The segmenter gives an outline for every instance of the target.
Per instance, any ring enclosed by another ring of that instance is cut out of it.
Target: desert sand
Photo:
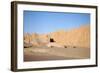
[[[81,27],[66,31],[64,30],[60,30],[52,32],[46,34],[42,34],[32,33],[33,34],[25,33],[24,36],[24,42],[32,46],[26,46],[24,43],[24,61],[36,61],[51,60],[57,60],[68,59],[66,60],[73,59],[85,59],[90,58],[90,26],[88,25],[86,26],[81,26]],[[54,41],[55,42],[50,42],[51,37]]]

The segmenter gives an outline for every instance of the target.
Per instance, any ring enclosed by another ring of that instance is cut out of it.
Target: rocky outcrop
[[[30,33],[24,34],[24,42],[30,43],[34,45],[32,46],[47,46],[47,45],[51,46],[54,45],[52,46],[58,45],[56,46],[70,47],[75,47],[73,48],[79,47],[90,48],[90,26],[89,25],[87,26],[81,26],[81,27],[66,31],[65,30],[61,30],[53,32],[46,34],[35,34],[37,33],[28,34]],[[54,44],[50,42],[50,38],[52,38],[54,42]]]
[[[54,32],[50,33],[51,38],[53,38],[56,42],[56,43],[67,46],[80,47],[84,47],[89,48],[90,46],[90,26],[82,26],[82,27],[75,29],[67,31],[62,31]]]

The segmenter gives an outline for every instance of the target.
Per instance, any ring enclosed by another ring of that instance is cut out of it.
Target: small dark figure
[[[73,46],[73,48],[76,48],[76,46]]]
[[[67,48],[67,46],[64,46],[64,48]]]
[[[54,46],[51,46],[52,49]]]

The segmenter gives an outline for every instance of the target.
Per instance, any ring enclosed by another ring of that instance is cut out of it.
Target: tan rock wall
[[[33,40],[38,41],[40,41],[40,44],[39,42],[35,42],[32,44],[37,44],[38,46],[42,44],[44,44],[44,45],[48,43],[49,43],[50,38],[53,38],[56,42],[56,43],[60,44],[64,46],[64,45],[68,46],[72,46],[73,47],[74,46],[79,47],[83,47],[90,48],[90,26],[89,25],[87,26],[82,26],[82,27],[67,31],[61,30],[54,32],[53,32],[46,34],[38,34],[32,33],[34,34],[28,34],[24,35],[24,41],[28,42]]]

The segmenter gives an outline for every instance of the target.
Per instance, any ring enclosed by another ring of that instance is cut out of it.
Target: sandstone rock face
[[[29,43],[33,45],[34,46],[44,46],[48,43],[48,39],[47,35],[43,34],[39,34],[34,33],[30,34],[24,34],[24,42],[28,43],[29,45]]]
[[[66,32],[67,31],[61,31],[55,32],[50,34],[51,37],[55,39],[54,40],[58,43],[62,45],[71,46],[81,47],[90,48],[90,26],[84,26],[79,28],[71,30],[70,30]]]
[[[30,34],[28,33],[24,34],[24,42],[30,43],[34,45],[32,46],[47,46],[45,45],[50,44],[50,38],[51,38],[56,42],[53,42],[57,45],[58,44],[61,46],[66,46],[66,47],[70,46],[75,47],[79,47],[90,48],[90,26],[88,25],[86,26],[81,26],[81,27],[69,30],[68,31],[62,30],[57,31],[46,34],[38,34],[34,33]]]

